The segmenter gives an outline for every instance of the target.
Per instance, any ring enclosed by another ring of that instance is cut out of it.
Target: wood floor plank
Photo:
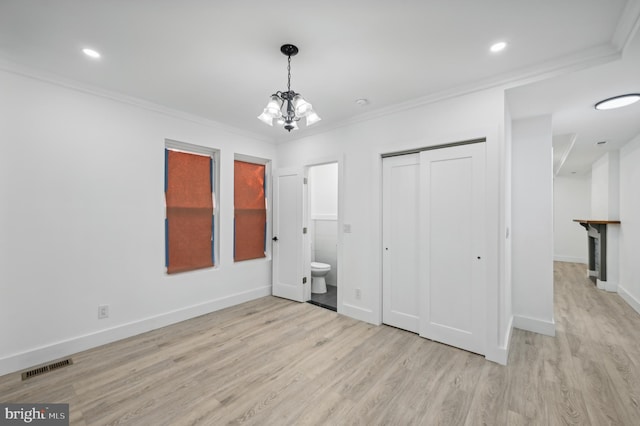
[[[414,334],[388,326],[373,326],[309,304],[296,303],[274,297],[262,298],[73,355],[74,365],[24,381],[15,373],[0,378],[0,402],[40,402],[69,403],[71,425],[206,425],[229,424],[266,425],[553,425],[557,424],[604,425],[638,425],[640,417],[640,316],[617,295],[598,290],[587,277],[585,265],[558,263],[554,265],[556,338],[513,329],[508,367],[486,361],[483,357],[418,337]]]

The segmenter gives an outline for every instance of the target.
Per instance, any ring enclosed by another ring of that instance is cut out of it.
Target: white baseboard
[[[640,314],[640,300],[629,293],[622,285],[618,285],[618,293],[622,298],[627,303],[637,312]]]
[[[597,287],[598,289],[605,290],[609,292],[618,292],[618,284],[610,281],[602,281],[598,279],[596,281]]]
[[[79,352],[166,326],[232,306],[272,294],[270,285],[269,285],[183,308],[151,317],[76,337],[5,357],[0,359],[0,376],[18,371],[72,355]]]
[[[338,313],[345,315],[358,320],[370,323],[376,325],[380,325],[380,321],[377,321],[372,310],[360,307],[347,303],[342,303],[342,305],[338,307]]]
[[[549,336],[555,336],[555,321],[548,321],[522,316],[514,315],[513,324],[514,327],[520,329],[537,333]]]
[[[509,321],[508,327],[504,339],[504,345],[486,351],[485,358],[490,361],[503,365],[507,365],[511,339],[513,327],[514,317],[512,316]]]
[[[554,257],[554,261],[563,262],[573,263],[588,264],[588,259],[586,258],[568,256],[556,255]]]

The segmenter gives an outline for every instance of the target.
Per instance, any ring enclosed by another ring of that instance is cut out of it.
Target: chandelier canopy
[[[298,129],[297,123],[301,118],[306,117],[306,125],[309,126],[316,123],[321,120],[313,109],[311,104],[305,100],[302,96],[291,89],[291,57],[296,55],[299,50],[295,45],[289,44],[284,44],[280,49],[283,54],[288,57],[288,73],[287,92],[278,91],[272,95],[266,107],[258,117],[262,121],[272,127],[274,119],[278,125],[282,125],[287,131]]]

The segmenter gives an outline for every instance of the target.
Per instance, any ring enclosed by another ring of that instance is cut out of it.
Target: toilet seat
[[[317,262],[311,262],[311,269],[317,271],[330,270],[331,266],[331,265],[325,263]]]

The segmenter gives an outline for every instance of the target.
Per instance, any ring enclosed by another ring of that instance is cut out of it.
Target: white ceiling
[[[553,113],[556,135],[578,135],[564,167],[578,167],[579,145],[589,145],[593,138],[610,140],[609,148],[640,132],[637,110],[607,114],[613,127],[591,118],[593,101],[627,91],[640,92],[638,66],[638,42],[631,43],[622,60],[585,71],[574,71],[617,58],[627,44],[640,16],[639,0],[549,0],[529,1],[497,0],[401,1],[365,0],[309,2],[273,1],[155,0],[0,0],[0,66],[85,87],[134,97],[240,129],[271,142],[287,141],[413,104],[484,87],[506,84],[511,88],[530,81],[531,86],[509,89],[509,100],[515,117]],[[311,102],[323,121],[313,127],[288,134],[281,128],[267,126],[256,119],[272,92],[286,89],[286,58],[278,50],[282,43],[296,43],[301,52],[292,59],[292,88]],[[510,43],[500,55],[488,52],[489,46],[500,39]],[[92,47],[102,53],[101,60],[90,60],[81,53],[82,47]],[[354,102],[363,97],[371,102],[363,108]]]
[[[552,114],[554,137],[554,169],[558,175],[584,175],[590,173],[592,163],[607,151],[618,149],[640,133],[640,103],[618,110],[601,111],[595,110],[594,106],[597,102],[617,95],[629,93],[640,93],[640,34],[636,34],[635,38],[631,40],[620,59],[597,66],[511,89],[507,93],[512,119],[547,114]],[[606,141],[605,145],[597,145],[602,141]]]

